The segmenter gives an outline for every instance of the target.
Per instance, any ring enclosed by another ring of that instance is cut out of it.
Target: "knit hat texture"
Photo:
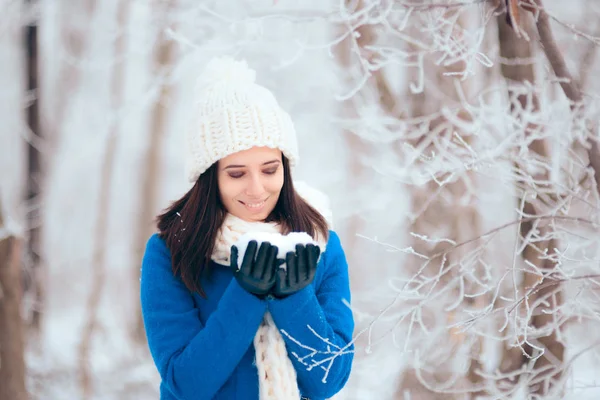
[[[186,174],[189,181],[193,182],[214,163],[227,156],[237,152],[249,149],[254,146],[276,148],[280,149],[293,167],[299,159],[296,132],[291,118],[279,105],[273,94],[266,88],[255,83],[256,72],[250,69],[245,61],[239,61],[229,57],[219,57],[211,60],[197,80],[191,120],[187,133]]]

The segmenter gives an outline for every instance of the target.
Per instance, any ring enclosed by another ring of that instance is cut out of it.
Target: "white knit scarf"
[[[256,362],[259,378],[259,394],[260,400],[296,400],[301,399],[297,383],[296,372],[288,356],[284,341],[269,312],[267,310],[253,340],[256,356]],[[212,258],[215,262],[225,265],[230,265],[230,248],[243,233],[252,232],[281,233],[281,226],[275,223],[253,222],[247,222],[228,213],[217,236]],[[331,228],[331,215],[326,199],[324,195],[300,182],[295,182],[296,190],[299,194],[325,217]],[[325,241],[318,234],[315,240],[323,253],[326,246]]]

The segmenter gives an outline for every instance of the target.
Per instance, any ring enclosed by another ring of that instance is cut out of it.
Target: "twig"
[[[511,307],[507,311],[508,314],[512,313],[522,302],[529,297],[537,292],[542,290],[559,284],[565,282],[574,280],[578,280],[593,279],[600,278],[600,274],[590,274],[581,276],[571,277],[567,279],[565,278],[554,278],[550,276],[543,277],[541,280],[532,287]]]
[[[563,55],[558,46],[552,32],[550,24],[550,17],[543,6],[542,0],[528,0],[536,5],[535,10],[528,7],[526,8],[536,15],[536,25],[540,38],[540,42],[546,56],[555,74],[559,78],[559,82],[566,96],[572,103],[571,108],[573,109],[581,105],[583,98],[583,94],[579,86],[568,69]],[[594,177],[596,184],[596,189],[600,194],[600,149],[596,140],[589,136],[588,143],[590,146],[588,150],[589,163],[594,172]],[[591,133],[597,129],[593,124],[590,128]]]
[[[417,10],[427,10],[437,8],[451,8],[469,6],[480,4],[488,2],[488,0],[475,0],[471,1],[460,1],[452,3],[437,3],[423,4],[415,2],[414,3],[408,2],[398,2],[397,4],[402,7],[413,8]]]
[[[591,225],[596,226],[597,224],[589,220],[583,218],[566,216],[561,216],[544,215],[540,216],[530,217],[523,218],[506,223],[495,228],[481,235],[463,242],[457,244],[443,251],[431,256],[431,259],[437,258],[454,250],[457,248],[478,240],[482,238],[490,235],[508,227],[512,225],[519,224],[525,222],[532,222],[538,220],[567,220],[586,223]]]

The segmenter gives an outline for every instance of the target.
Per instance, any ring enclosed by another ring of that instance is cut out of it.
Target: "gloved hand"
[[[248,245],[241,265],[238,270],[238,248],[234,245],[231,249],[230,265],[234,272],[234,276],[242,288],[258,297],[262,298],[270,292],[276,280],[276,273],[277,268],[280,264],[276,258],[278,250],[278,247],[272,245],[268,242],[262,242],[257,254],[257,241],[253,240],[248,243]]]
[[[295,252],[288,252],[286,255],[286,269],[278,268],[276,275],[276,281],[273,288],[273,295],[278,298],[283,298],[292,294],[306,287],[313,281],[316,271],[317,263],[320,253],[320,248],[312,244],[305,245],[297,244]]]

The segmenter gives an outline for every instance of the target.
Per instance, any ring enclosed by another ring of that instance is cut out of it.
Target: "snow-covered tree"
[[[357,323],[355,365],[348,385],[338,398],[464,399],[469,398],[595,398],[597,390],[580,388],[592,384],[599,368],[597,341],[591,333],[600,326],[598,292],[600,157],[598,153],[598,61],[600,5],[594,0],[555,1],[549,0],[436,0],[252,1],[39,1],[30,9],[20,2],[4,1],[0,56],[3,61],[0,156],[0,193],[12,236],[32,238],[22,249],[37,248],[44,266],[42,283],[46,296],[24,298],[23,311],[42,310],[39,338],[27,341],[28,386],[32,398],[157,398],[157,373],[144,346],[137,298],[140,257],[155,214],[187,190],[181,158],[186,119],[193,110],[193,80],[211,57],[225,54],[246,59],[294,119],[299,136],[301,160],[295,174],[330,195],[336,224],[350,263],[354,310]],[[38,90],[29,91],[24,71],[26,61],[22,30],[31,21],[38,22]],[[40,191],[27,196],[28,164],[30,146],[41,151]],[[39,106],[39,126],[33,130],[26,110]]]

